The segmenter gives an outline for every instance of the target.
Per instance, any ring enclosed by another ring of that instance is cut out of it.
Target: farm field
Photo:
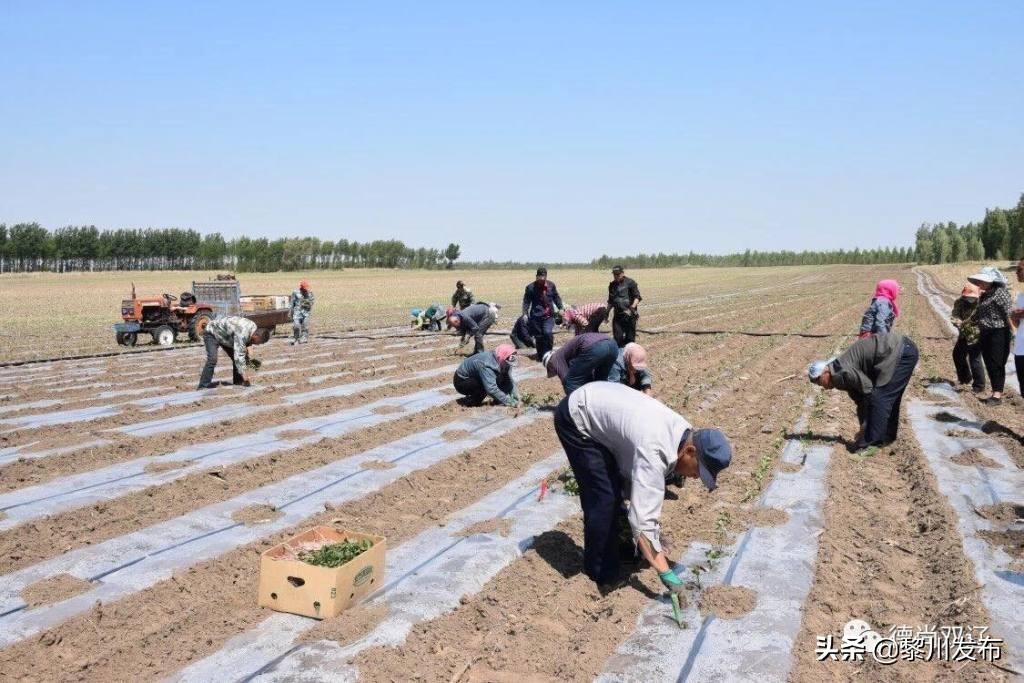
[[[1024,533],[1015,519],[1024,516],[1024,402],[1016,395],[995,408],[950,388],[952,337],[941,314],[962,275],[943,268],[839,266],[833,267],[643,270],[632,272],[644,294],[639,340],[649,349],[656,396],[697,426],[719,426],[733,441],[735,456],[712,495],[692,482],[668,492],[662,522],[670,553],[693,582],[684,613],[688,629],[677,628],[654,571],[640,568],[626,586],[602,595],[581,572],[582,523],[578,503],[558,477],[568,467],[550,420],[562,387],[529,358],[516,369],[531,408],[461,407],[450,387],[452,371],[463,358],[452,335],[412,332],[405,326],[409,307],[447,299],[459,277],[481,298],[507,306],[494,329],[507,331],[530,273],[362,271],[239,275],[246,293],[286,293],[305,274],[318,298],[308,346],[290,347],[281,334],[261,350],[265,363],[252,387],[194,391],[203,357],[200,347],[0,367],[0,680],[345,680],[386,681],[791,680],[1008,681],[1024,670]],[[110,328],[133,279],[139,293],[179,292],[208,273],[156,273],[4,276],[0,281],[4,361],[117,351]],[[850,456],[843,445],[857,429],[854,406],[844,394],[822,391],[806,381],[807,363],[834,355],[853,340],[878,278],[895,277],[904,286],[897,328],[917,341],[922,357],[906,396],[899,440],[871,457]],[[389,544],[386,577],[372,599],[328,621],[281,614],[256,606],[260,552],[317,523],[383,535]],[[895,626],[986,627],[1005,643],[998,661],[818,661],[819,638],[841,635],[850,619],[863,619],[884,636]],[[609,275],[602,271],[551,271],[566,304],[603,300]],[[221,362],[217,379],[230,380],[230,368]]]

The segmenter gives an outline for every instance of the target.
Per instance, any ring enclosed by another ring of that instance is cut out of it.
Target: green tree
[[[455,243],[449,243],[444,253],[444,257],[447,261],[447,269],[452,269],[455,261],[459,259],[461,254],[461,250],[459,245]]]
[[[999,258],[1006,253],[1009,227],[1005,210],[997,208],[987,211],[981,227],[981,236],[985,249],[985,258]]]

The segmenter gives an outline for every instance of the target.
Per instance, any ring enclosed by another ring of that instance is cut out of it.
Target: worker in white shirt
[[[617,516],[621,514],[623,499],[629,499],[628,522],[640,552],[656,571],[667,590],[677,593],[683,592],[683,584],[663,550],[660,538],[660,521],[667,480],[675,477],[700,478],[709,491],[715,488],[718,474],[730,465],[732,449],[726,437],[717,429],[693,429],[685,419],[654,398],[622,384],[610,382],[591,382],[577,389],[560,402],[554,417],[555,429],[568,458],[579,487],[584,519],[584,572],[602,588],[613,587],[619,581],[618,529]]]

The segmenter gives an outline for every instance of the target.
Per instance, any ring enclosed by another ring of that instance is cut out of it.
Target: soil
[[[279,431],[275,434],[277,438],[289,440],[297,440],[319,435],[319,433],[313,430],[293,429]]]
[[[748,522],[751,526],[766,527],[780,526],[786,524],[789,520],[789,515],[786,511],[776,508],[758,507],[750,511],[746,516]]]
[[[361,467],[364,469],[373,470],[385,470],[392,469],[396,467],[393,463],[384,461],[377,459],[373,459],[362,463]]]
[[[1001,548],[1015,560],[1020,560],[1024,559],[1024,530],[989,531],[984,529],[977,534],[990,543]]]
[[[143,470],[147,473],[154,474],[176,470],[184,467],[192,462],[191,460],[182,460],[178,461],[166,461],[149,463]]]
[[[389,608],[385,603],[374,605],[357,605],[345,611],[333,618],[320,621],[299,637],[299,642],[316,642],[322,640],[341,642],[350,642],[366,635],[379,625],[389,615]]]
[[[452,442],[459,441],[468,437],[471,433],[466,430],[457,429],[455,430],[449,430],[442,432],[441,437],[447,441]]]
[[[1024,504],[1004,502],[994,505],[989,505],[974,509],[979,515],[991,521],[996,522],[1012,523],[1019,519],[1024,519]]]
[[[964,466],[978,466],[988,468],[1002,469],[1002,465],[985,455],[978,448],[970,448],[956,455],[951,458],[951,462]]]
[[[383,415],[388,414],[392,414],[402,412],[405,410],[401,406],[393,405],[385,405],[374,408],[372,412]]]
[[[511,530],[512,524],[510,519],[491,519],[479,522],[468,527],[461,531],[457,535],[463,537],[471,536],[477,534],[499,534],[504,537],[507,537]]]
[[[726,619],[738,619],[753,610],[757,603],[757,593],[747,587],[739,586],[716,585],[707,588],[701,592],[698,602],[698,607],[703,615],[714,615],[719,618]]]
[[[243,523],[248,526],[272,522],[285,514],[273,506],[265,504],[256,504],[248,506],[233,513],[231,517],[233,521]]]
[[[30,608],[57,603],[90,590],[94,587],[89,581],[64,573],[53,577],[36,582],[28,586],[22,591],[21,596]]]

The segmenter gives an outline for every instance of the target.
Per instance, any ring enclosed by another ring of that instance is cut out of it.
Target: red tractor
[[[156,297],[138,298],[132,284],[132,299],[122,300],[121,311],[123,322],[114,325],[117,344],[124,346],[135,346],[140,333],[152,335],[154,345],[167,346],[173,345],[179,334],[187,334],[191,341],[201,341],[207,324],[217,315],[239,315],[250,319],[260,327],[273,331],[277,325],[286,324],[291,320],[289,297],[285,295],[258,295],[242,296],[240,284],[233,275],[220,275],[213,281],[193,282],[192,292],[185,291],[178,297],[165,293]]]
[[[180,297],[165,293],[155,297],[136,297],[134,284],[131,299],[122,300],[121,313],[124,322],[114,325],[116,341],[119,345],[132,347],[137,343],[139,334],[148,334],[152,336],[153,343],[162,346],[170,346],[175,342],[179,334],[187,334],[191,341],[197,341],[201,339],[207,324],[214,316],[214,307],[209,304],[198,302],[192,292],[183,292]]]

